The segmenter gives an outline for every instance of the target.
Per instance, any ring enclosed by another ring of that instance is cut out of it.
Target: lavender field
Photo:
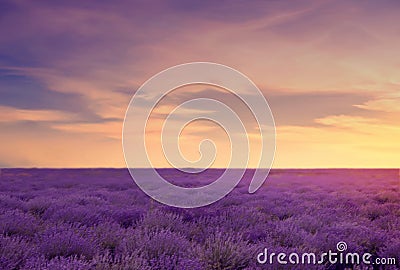
[[[63,170],[41,169],[2,169],[0,179],[0,269],[343,269],[352,265],[329,264],[301,266],[297,265],[261,265],[257,263],[257,254],[267,248],[274,252],[313,252],[320,253],[335,249],[338,241],[346,241],[349,251],[370,253],[378,257],[397,257],[397,264],[383,269],[399,269],[400,243],[400,190],[399,170],[273,170],[262,188],[252,195],[247,192],[252,170],[248,172],[235,190],[226,197],[213,205],[196,209],[179,209],[162,205],[151,200],[134,183],[126,169],[73,169]],[[205,174],[185,176],[174,170],[159,170],[169,180],[183,186],[197,186],[210,182],[220,174],[221,170],[208,170]]]

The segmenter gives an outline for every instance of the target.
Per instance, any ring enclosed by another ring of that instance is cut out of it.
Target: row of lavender
[[[154,202],[135,186],[126,170],[103,169],[83,170],[3,169],[0,176],[0,269],[254,269],[266,267],[257,264],[256,255],[265,248],[277,252],[311,252],[320,253],[336,249],[336,242],[343,241],[347,242],[349,252],[367,252],[382,257],[400,257],[400,186],[398,170],[274,170],[262,188],[254,194],[247,194],[250,171],[235,190],[224,199],[210,206],[197,209],[180,209],[164,206]],[[222,171],[211,170],[203,174],[186,177],[173,170],[161,170],[163,175],[181,185],[201,185],[217,177]],[[333,265],[326,264],[313,267],[307,266],[303,269],[338,269],[345,266]],[[385,269],[396,269],[397,265]],[[301,266],[291,266],[295,270]]]

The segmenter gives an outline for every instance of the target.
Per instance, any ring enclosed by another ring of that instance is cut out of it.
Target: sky
[[[176,1],[0,1],[0,167],[125,167],[121,140],[122,126],[126,109],[136,90],[150,77],[171,66],[196,61],[220,63],[231,67],[247,75],[259,87],[269,104],[276,123],[276,152],[273,168],[316,168],[379,167],[400,168],[400,2],[395,0],[369,1],[301,1]],[[253,121],[246,110],[220,89],[204,86],[178,88],[156,111],[160,116],[149,127],[149,145],[154,167],[168,167],[159,144],[160,122],[177,104],[194,97],[211,97],[223,99],[242,115],[249,127]],[[229,148],[225,133],[216,124],[199,121],[183,132],[180,143],[184,154],[191,160],[198,158],[198,142],[211,136],[219,150],[213,167],[225,167]],[[256,166],[255,160],[260,148],[255,137],[251,142],[250,168]]]

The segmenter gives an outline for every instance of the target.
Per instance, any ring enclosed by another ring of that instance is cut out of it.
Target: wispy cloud
[[[18,109],[11,107],[4,106],[0,106],[0,116],[1,114],[0,122],[14,122],[23,121],[52,122],[56,121],[67,122],[77,121],[80,119],[75,114],[63,112],[64,111],[48,110],[30,110]]]
[[[391,112],[400,112],[400,97],[396,98],[384,98],[373,100],[368,101],[363,104],[357,105],[353,105],[355,106],[362,109],[378,111]]]

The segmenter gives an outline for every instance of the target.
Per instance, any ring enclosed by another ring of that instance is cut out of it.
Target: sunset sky
[[[247,75],[260,89],[269,103],[276,122],[276,154],[273,168],[362,167],[400,167],[400,1],[276,1],[62,1],[30,1],[19,0],[0,2],[0,167],[125,167],[121,141],[122,125],[126,109],[133,94],[147,79],[166,68],[183,63],[198,61],[216,62],[232,67]],[[197,152],[197,142],[206,137],[213,137],[217,145],[221,143],[216,167],[224,167],[226,134],[207,123],[193,124],[182,139],[183,152],[195,159]],[[197,86],[180,89],[157,110],[172,109],[175,103],[196,96],[224,97],[218,89]],[[154,142],[153,152],[154,164],[159,167],[167,167],[156,142],[160,125],[150,126]],[[256,143],[252,146],[256,156],[258,147]]]

